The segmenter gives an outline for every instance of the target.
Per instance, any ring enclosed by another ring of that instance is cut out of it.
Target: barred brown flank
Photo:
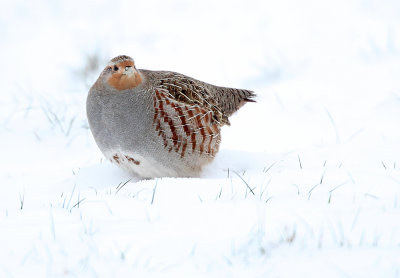
[[[164,111],[163,102],[160,101],[158,104],[159,104],[159,108],[158,106],[161,116],[162,117],[164,117]]]
[[[192,153],[195,151],[196,147],[196,134],[194,133],[192,133],[191,136],[192,149]]]
[[[155,107],[155,111],[153,121],[153,125],[155,123],[158,116],[158,108]]]
[[[176,146],[178,138],[178,135],[177,135],[175,127],[172,121],[172,119],[167,116],[164,116],[164,122],[168,123],[170,130],[172,134],[172,138],[174,146]]]
[[[181,153],[181,158],[183,158],[184,157],[187,145],[187,143],[186,141],[183,145]]]
[[[206,128],[209,135],[212,135],[213,133],[213,132],[210,126],[208,125],[207,124]]]
[[[169,153],[173,150],[177,153],[179,153],[181,158],[184,158],[189,143],[191,147],[192,154],[205,155],[213,157],[218,148],[220,135],[218,124],[213,121],[213,111],[203,108],[196,104],[190,105],[186,103],[179,103],[175,100],[171,98],[170,93],[165,91],[156,89],[153,99],[154,111],[153,124],[158,136],[162,137],[164,147]],[[166,126],[169,133],[165,132]]]
[[[205,121],[208,122],[209,122],[209,116],[207,112],[205,115]]]
[[[181,121],[182,125],[183,128],[186,135],[187,136],[191,135],[190,134],[190,131],[188,125],[186,123],[186,119],[181,108],[179,106],[175,107],[174,105],[174,108],[177,112]]]
[[[213,137],[211,136],[210,135],[210,140],[208,146],[208,154],[211,154],[211,145]]]
[[[162,100],[160,94],[158,90],[156,90],[156,98],[161,101]]]
[[[200,115],[198,115],[197,114],[196,119],[198,126],[198,131],[199,129],[201,136],[202,134],[202,140],[200,146],[200,153],[203,153],[204,151],[204,144],[206,139],[206,135],[204,129],[204,128],[201,121]]]
[[[158,118],[157,123],[158,121],[157,126],[159,130],[158,136],[160,136],[161,134],[163,141],[165,149],[168,145],[168,142],[165,134],[161,126],[161,122]]]

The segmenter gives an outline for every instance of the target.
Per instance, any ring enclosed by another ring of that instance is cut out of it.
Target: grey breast
[[[151,103],[151,96],[143,89],[131,90],[110,92],[104,93],[100,91],[91,90],[87,100],[87,113],[90,127],[97,144],[102,151],[110,151],[114,149],[126,150],[139,150],[144,148],[148,143],[149,133],[151,132],[152,118],[154,111]]]

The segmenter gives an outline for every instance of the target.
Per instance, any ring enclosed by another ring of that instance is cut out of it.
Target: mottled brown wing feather
[[[167,72],[159,81],[158,88],[162,89],[167,90],[172,98],[180,102],[185,103],[191,105],[198,105],[212,111],[212,120],[221,125],[225,124],[229,124],[227,116],[223,113],[218,105],[214,99],[211,91],[204,83],[183,75],[176,73],[171,72]]]
[[[212,85],[175,72],[158,72],[162,75],[157,80],[158,84],[155,86],[160,89],[167,90],[170,96],[177,101],[191,105],[198,105],[212,111],[212,120],[221,125],[230,124],[228,118],[231,115],[247,102],[254,102],[255,95],[252,91],[230,88],[221,87]]]

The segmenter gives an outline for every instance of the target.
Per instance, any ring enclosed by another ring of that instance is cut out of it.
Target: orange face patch
[[[111,76],[108,80],[109,85],[120,91],[122,90],[131,89],[137,87],[142,81],[140,74],[135,70],[133,61],[123,61],[115,65],[118,67],[118,70],[113,72]],[[131,67],[133,71],[129,74],[125,74],[125,68],[127,67]]]

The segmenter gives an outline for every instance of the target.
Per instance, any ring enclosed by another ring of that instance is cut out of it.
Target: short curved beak
[[[129,75],[128,76],[135,74],[134,73],[133,67],[128,66],[126,67],[125,68],[123,74],[125,75]]]

